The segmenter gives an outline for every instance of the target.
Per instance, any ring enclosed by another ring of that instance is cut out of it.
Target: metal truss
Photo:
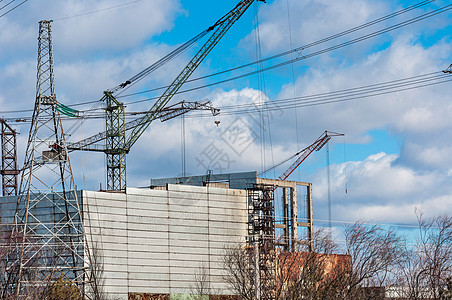
[[[80,206],[75,186],[61,121],[57,106],[54,83],[52,41],[51,36],[51,21],[40,21],[39,26],[37,88],[35,105],[27,145],[17,204],[13,234],[19,241],[8,265],[7,272],[7,279],[10,284],[8,294],[16,294],[16,298],[25,298],[31,290],[40,291],[47,285],[61,278],[71,281],[83,294],[90,277],[88,273],[89,265],[89,252],[86,246]]]
[[[16,138],[17,132],[12,128],[8,125],[4,119],[0,119],[1,126],[2,168],[0,172],[2,176],[2,192],[3,196],[17,196],[18,192],[18,182],[17,177],[20,172],[17,168],[17,151]]]
[[[125,147],[125,114],[124,105],[113,97],[112,92],[105,92],[104,99],[106,103],[106,150],[105,150],[107,161],[107,190],[112,191],[125,191],[126,187],[126,155],[129,151]]]

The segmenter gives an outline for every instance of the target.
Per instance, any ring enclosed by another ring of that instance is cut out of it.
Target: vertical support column
[[[291,228],[291,236],[292,242],[291,247],[293,252],[297,251],[298,245],[297,246],[298,240],[298,229],[297,202],[297,191],[296,184],[295,186],[290,188],[290,206],[291,212],[290,210]]]
[[[111,92],[104,92],[104,99],[106,102],[106,147],[107,171],[107,190],[112,191],[125,191],[126,187],[126,154],[127,152],[125,148],[125,112],[123,103],[120,102],[115,99]]]
[[[284,228],[284,251],[289,251],[290,243],[290,234],[289,230],[290,230],[289,209],[289,188],[285,187],[283,189],[283,208]]]
[[[313,211],[312,192],[312,185],[310,182],[307,188],[307,200],[306,198],[307,203],[306,208],[307,206],[308,211],[307,213],[309,226],[308,227],[308,235],[309,251],[313,251],[314,249],[314,244],[313,246],[314,241],[313,222]]]

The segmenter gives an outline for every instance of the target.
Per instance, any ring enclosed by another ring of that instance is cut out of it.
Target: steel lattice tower
[[[115,99],[111,92],[105,92],[103,99],[106,103],[106,150],[105,152],[107,156],[107,190],[112,191],[125,191],[126,187],[126,155],[128,151],[125,147],[126,141],[125,130],[125,108],[123,104]]]
[[[18,199],[13,233],[20,237],[21,241],[17,253],[17,259],[9,265],[10,280],[13,284],[17,296],[21,296],[31,289],[38,290],[60,278],[69,280],[79,288],[82,294],[88,279],[88,254],[84,238],[84,233],[81,213],[69,159],[67,153],[67,148],[55,94],[51,29],[51,21],[40,21],[39,26],[36,100],[30,129]]]
[[[17,177],[20,172],[17,168],[17,153],[16,138],[17,132],[11,127],[7,124],[5,120],[0,119],[1,127],[1,135],[2,167],[0,173],[2,176],[2,192],[3,196],[17,196],[18,192]]]

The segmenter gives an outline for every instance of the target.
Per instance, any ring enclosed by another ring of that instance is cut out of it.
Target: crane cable
[[[329,229],[331,232],[332,228],[332,222],[331,224],[332,216],[332,209],[331,190],[331,184],[330,179],[331,181],[330,170],[330,156],[329,143],[327,143],[326,146],[326,154],[327,174],[327,186],[328,206],[328,218],[329,222],[328,223]],[[329,233],[332,234],[332,232]]]
[[[143,70],[123,83],[110,90],[117,91],[122,90],[117,94],[119,95],[147,76],[156,70],[169,62],[174,59],[182,53],[184,52],[192,46],[209,32],[211,27],[203,31],[199,34],[185,43],[180,46],[153,64]]]
[[[148,75],[164,65],[185,51],[189,48],[195,43],[217,27],[221,25],[229,19],[231,11],[224,15],[219,19],[212,25],[190,40],[180,46],[153,64],[123,83],[112,89],[113,93],[114,92],[122,90],[117,94],[119,95],[132,86]],[[242,2],[240,2],[234,7],[237,8],[240,6]]]

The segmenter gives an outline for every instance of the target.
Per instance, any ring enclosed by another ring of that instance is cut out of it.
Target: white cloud
[[[18,49],[28,48],[36,43],[39,20],[55,20],[52,26],[52,34],[55,47],[68,58],[79,57],[83,55],[92,55],[91,51],[100,51],[104,53],[110,53],[117,50],[132,49],[152,37],[172,28],[175,17],[182,12],[179,1],[171,0],[138,1],[138,2],[108,10],[103,9],[123,4],[125,1],[111,0],[94,1],[84,0],[76,0],[54,1],[47,0],[35,2],[32,1],[21,7],[18,15],[12,15],[4,21],[0,32],[0,44],[13,46],[3,50],[8,56]],[[83,14],[95,11],[101,11],[96,13],[83,15]],[[83,16],[65,19],[66,17],[79,16]],[[37,48],[33,46],[33,51]]]
[[[171,29],[176,13],[180,13],[180,7],[178,1],[174,0],[157,0],[155,1],[142,1],[132,5],[125,6],[102,13],[97,13],[83,17],[64,20],[55,22],[54,26],[55,30],[55,40],[67,53],[81,52],[96,50],[131,48],[142,43],[142,41],[167,30]],[[110,1],[97,1],[93,4],[92,1],[71,1],[59,9],[59,16],[74,15],[88,11],[93,11],[124,2]]]
[[[259,14],[261,23],[259,27],[260,35],[260,40],[264,53],[272,53],[289,49],[291,39],[292,41],[292,48],[298,47],[362,24],[371,19],[375,18],[384,14],[388,9],[385,3],[373,1],[361,0],[342,0],[338,1],[318,0],[296,1],[278,0],[266,5],[261,5]],[[255,43],[255,33],[253,32],[242,41],[242,46],[246,47]],[[289,17],[290,19],[290,31],[289,28]]]
[[[447,211],[452,204],[452,196],[448,187],[452,182],[452,177],[447,175],[440,171],[419,172],[414,169],[394,163],[399,155],[390,155],[383,153],[368,156],[364,161],[349,162],[342,164],[330,166],[331,170],[331,185],[333,220],[351,221],[359,219],[392,223],[415,223],[414,209],[416,208],[426,211],[429,216],[438,215]],[[322,217],[319,218],[325,218],[328,190],[327,178],[325,170],[320,170],[312,176],[315,198],[314,211]],[[347,193],[343,190],[347,187]]]

